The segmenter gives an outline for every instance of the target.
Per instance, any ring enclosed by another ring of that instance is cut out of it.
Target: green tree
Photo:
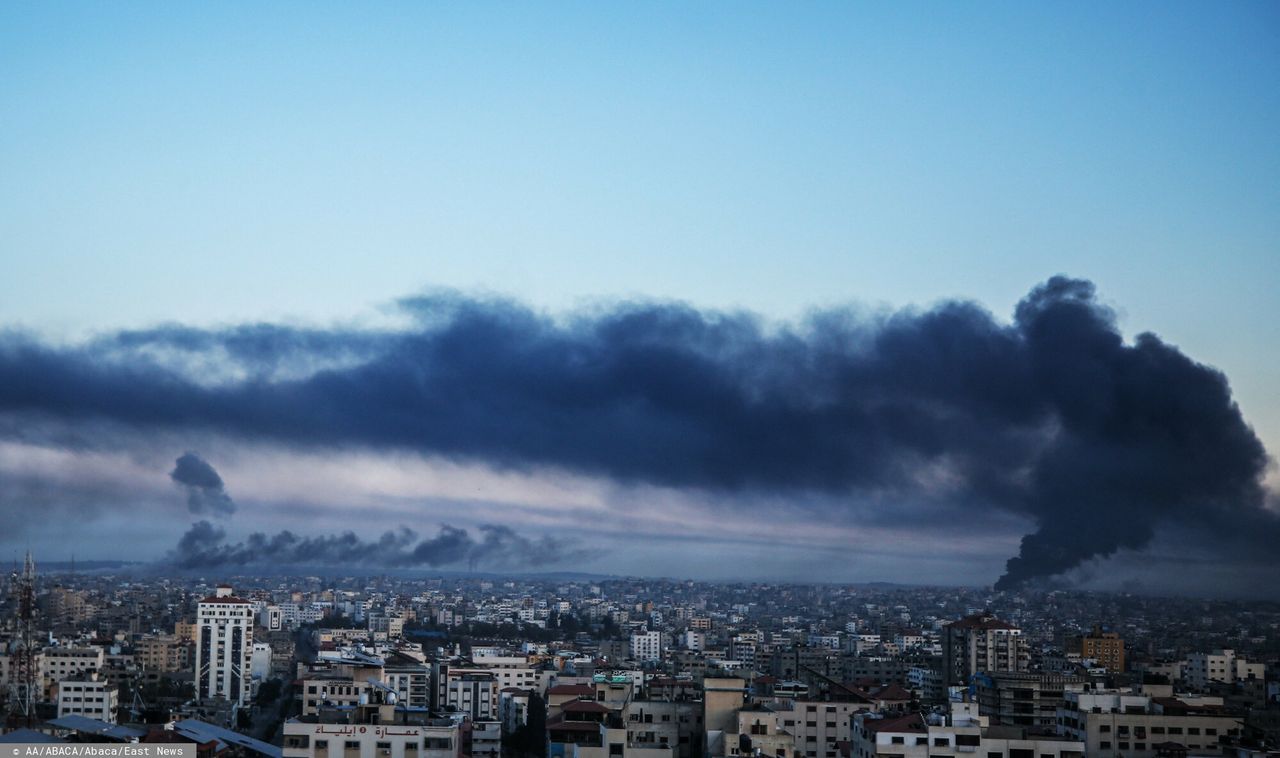
[[[519,758],[546,758],[546,719],[547,711],[545,701],[536,693],[531,693],[526,718],[526,723],[520,726],[505,742],[510,754]]]
[[[257,698],[257,703],[261,706],[269,705],[279,697],[282,687],[282,682],[278,679],[271,679],[262,683],[258,689]]]

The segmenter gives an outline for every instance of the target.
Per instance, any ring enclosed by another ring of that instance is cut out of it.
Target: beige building
[[[85,591],[74,590],[59,586],[51,590],[48,597],[48,620],[53,624],[59,626],[77,626],[87,621],[94,610],[92,606],[88,601],[88,595]]]
[[[837,702],[790,700],[776,700],[743,708],[739,711],[735,732],[724,734],[722,755],[731,756],[760,754],[782,758],[839,758],[841,744],[850,742],[853,715],[873,709],[872,704],[865,702]]]
[[[1084,743],[1087,755],[1094,758],[1153,758],[1172,742],[1193,755],[1207,752],[1220,753],[1219,740],[1239,735],[1243,720],[1224,712],[1221,698],[1201,697],[1183,695],[1173,696],[1168,685],[1161,687],[1148,686],[1143,694],[1114,691],[1068,692],[1058,718],[1060,733]]]
[[[1083,659],[1090,659],[1111,672],[1124,672],[1126,663],[1124,641],[1116,632],[1105,632],[1099,627],[1095,626],[1089,634],[1077,637],[1069,641],[1068,652],[1077,654]]]
[[[194,644],[181,640],[177,635],[148,635],[139,640],[135,645],[134,655],[137,665],[148,671],[165,672],[174,672],[190,670],[192,665],[194,650]]]
[[[745,705],[746,680],[736,677],[709,677],[704,678],[704,727],[709,732],[733,733],[736,729],[738,711]]]
[[[174,626],[174,634],[179,640],[194,643],[196,639],[197,627],[196,622],[186,621],[177,621]]]
[[[677,758],[702,758],[701,744],[703,733],[701,704],[690,700],[633,700],[625,705],[622,711],[628,744],[642,746],[673,747]]]

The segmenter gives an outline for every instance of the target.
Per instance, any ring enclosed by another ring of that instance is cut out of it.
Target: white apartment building
[[[219,584],[214,595],[199,602],[197,609],[195,683],[197,699],[224,698],[242,705],[249,701],[251,694],[250,664],[253,645],[254,618],[253,605],[247,601],[233,596],[232,587]]]
[[[940,756],[984,756],[988,758],[1084,758],[1085,744],[1078,740],[1028,734],[1022,727],[989,726],[984,718],[979,717],[975,703],[952,703],[949,718],[926,718],[918,713],[886,718],[872,712],[854,716],[852,748],[852,758],[932,758]]]
[[[68,715],[80,715],[113,724],[117,722],[118,692],[114,685],[99,679],[99,674],[95,671],[84,676],[68,678],[58,684],[57,713],[58,718]]]
[[[706,632],[695,630],[689,630],[684,633],[684,648],[691,651],[699,652],[704,651],[706,644]]]
[[[1020,629],[988,614],[975,614],[943,626],[943,672],[946,686],[967,685],[972,675],[979,672],[1027,671],[1029,663],[1029,651]]]
[[[65,679],[83,677],[92,672],[97,672],[103,668],[105,660],[105,650],[99,647],[45,647],[37,665],[42,683],[43,691],[51,695],[54,686]]]
[[[475,667],[488,671],[496,678],[499,690],[513,687],[535,691],[544,697],[555,671],[541,669],[531,664],[527,655],[505,655],[495,650],[483,650],[478,652],[473,650],[471,660]]]
[[[445,678],[443,703],[446,709],[468,714],[473,721],[497,721],[500,688],[491,672],[475,670],[450,669]]]
[[[663,636],[660,631],[635,632],[631,636],[631,645],[630,649],[631,657],[638,661],[656,661],[661,660],[664,652]]]
[[[1236,655],[1233,649],[1221,649],[1208,653],[1194,653],[1188,656],[1182,671],[1184,681],[1187,686],[1198,691],[1205,691],[1211,682],[1225,683],[1229,684],[1241,680],[1265,678],[1265,663],[1252,663]]]
[[[279,605],[262,605],[258,613],[258,625],[269,631],[279,631],[285,628],[282,610]]]
[[[288,720],[283,726],[282,758],[459,758],[463,753],[463,719],[423,719],[418,723],[405,723],[393,706],[382,706],[377,718],[367,719],[354,714],[353,720],[360,723],[326,722],[315,716],[304,716]]]

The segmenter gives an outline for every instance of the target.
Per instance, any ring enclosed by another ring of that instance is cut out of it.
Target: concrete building
[[[1046,735],[1035,735],[1021,727],[991,726],[979,716],[974,703],[952,703],[950,715],[945,718],[912,713],[904,715],[859,714],[854,717],[853,738],[850,751],[852,758],[929,758],[933,756],[984,756],[988,758],[1083,758],[1084,746],[1081,741]]]
[[[145,636],[136,642],[134,648],[135,661],[143,670],[158,672],[174,672],[191,670],[194,648],[193,643],[180,639],[177,635],[163,634]]]
[[[1116,632],[1105,632],[1099,627],[1095,626],[1089,634],[1079,636],[1069,641],[1067,652],[1078,654],[1081,659],[1090,659],[1111,672],[1120,673],[1125,671],[1126,662],[1124,641]]]
[[[220,584],[213,595],[199,602],[197,606],[197,615],[195,679],[196,697],[200,699],[223,698],[240,705],[247,704],[251,695],[250,661],[253,645],[254,619],[253,606],[250,602],[233,596],[232,587]]]
[[[509,686],[499,692],[499,720],[505,733],[509,734],[513,733],[528,721],[529,703],[532,695],[531,691]]]
[[[627,743],[631,745],[665,748],[674,748],[676,758],[702,758],[702,715],[701,704],[692,701],[632,700],[622,710],[622,716],[626,726]]]
[[[399,705],[390,690],[376,690],[368,703],[349,708],[325,709],[318,713],[289,719],[283,726],[283,758],[462,758],[468,754],[471,725],[463,716],[449,717],[434,716],[428,711]]]
[[[58,684],[57,715],[60,718],[67,715],[79,715],[113,724],[117,722],[118,692],[115,686],[101,678],[97,672],[91,672],[84,676],[68,678]]]
[[[707,733],[704,739],[709,750],[718,742],[723,745],[726,741],[725,735],[735,733],[738,721],[737,714],[745,706],[747,689],[746,680],[736,677],[708,677],[704,679],[703,687],[704,691],[704,727]]]
[[[37,668],[41,677],[42,689],[50,699],[54,688],[58,683],[70,678],[82,678],[93,672],[101,672],[105,666],[105,650],[99,647],[63,647],[51,646],[43,649],[43,655],[37,660]]]
[[[430,705],[431,673],[429,666],[398,653],[392,653],[386,657],[384,662],[382,680],[397,692],[401,703],[408,706],[425,708]]]
[[[450,669],[444,678],[443,710],[466,713],[474,721],[498,721],[499,689],[497,680],[491,672],[480,670]]]
[[[471,662],[477,668],[484,669],[491,672],[496,679],[500,690],[512,687],[531,690],[544,695],[556,671],[553,667],[534,665],[526,655],[476,654],[474,650]]]
[[[1265,680],[1266,668],[1264,663],[1252,663],[1236,655],[1233,649],[1221,649],[1208,653],[1193,653],[1187,657],[1182,673],[1185,684],[1194,690],[1203,692],[1209,688],[1210,683],[1214,682],[1230,684],[1241,680],[1254,679]]]
[[[303,704],[302,715],[317,715],[327,708],[343,707],[351,708],[368,701],[372,686],[366,678],[338,672],[331,672],[306,677],[301,680],[302,698]],[[376,681],[376,676],[370,677]]]
[[[741,745],[749,744],[753,752],[765,742],[775,749],[762,751],[777,756],[776,748],[784,748],[786,756],[794,758],[839,758],[840,746],[850,741],[852,720],[855,714],[871,710],[872,704],[864,702],[835,701],[775,700],[763,704],[746,708],[739,712],[736,740],[726,734],[725,744],[732,746],[735,741]],[[772,739],[761,740],[761,735],[772,735]]]
[[[683,646],[688,650],[698,652],[702,651],[706,646],[706,632],[695,630],[689,630],[685,632],[683,639]]]
[[[259,609],[257,622],[260,627],[267,631],[280,631],[284,629],[284,624],[283,615],[280,607],[272,604],[264,605]]]
[[[917,666],[909,669],[906,678],[907,684],[922,703],[942,703],[946,697],[946,691],[941,673],[938,669],[927,666]]]
[[[1065,692],[1083,692],[1089,681],[1085,677],[1067,674],[1019,672],[995,672],[975,675],[977,700],[980,715],[989,718],[992,724],[1053,728],[1057,725],[1058,711],[1065,705]]]
[[[1083,741],[1089,758],[1151,758],[1168,752],[1174,744],[1184,755],[1221,754],[1220,739],[1240,735],[1244,718],[1228,714],[1222,706],[1221,698],[1198,697],[1185,695],[1173,696],[1171,688],[1166,685],[1162,687],[1148,686],[1146,694],[1112,691],[1065,692],[1065,703],[1058,715],[1060,733],[1070,738]]]
[[[664,650],[663,635],[660,631],[649,631],[631,634],[630,651],[631,657],[638,661],[661,661]]]
[[[943,626],[943,675],[947,686],[966,686],[973,674],[1011,671],[1027,671],[1029,662],[1029,651],[1020,629],[989,614],[975,614]]]

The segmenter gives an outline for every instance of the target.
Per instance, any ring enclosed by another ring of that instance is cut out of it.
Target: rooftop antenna
[[[35,720],[35,706],[38,695],[37,668],[35,658],[35,565],[29,548],[20,574],[15,566],[11,581],[17,616],[10,663],[8,702],[8,717],[10,725],[31,727]]]

